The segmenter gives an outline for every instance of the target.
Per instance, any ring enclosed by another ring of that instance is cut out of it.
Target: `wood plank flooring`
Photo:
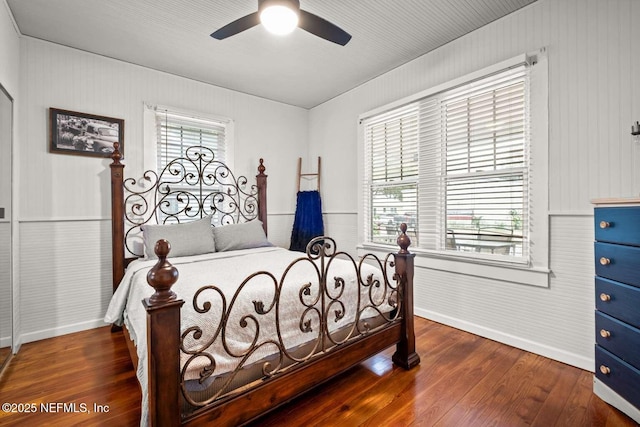
[[[637,426],[631,419],[602,401],[592,393],[592,374],[588,372],[421,318],[416,318],[417,349],[421,357],[421,366],[408,372],[391,364],[391,349],[369,359],[359,366],[254,422],[253,426],[528,426],[593,426],[614,427]],[[15,403],[14,409],[37,409],[31,413],[0,413],[0,425],[67,426],[134,426],[139,424],[140,391],[122,334],[113,333],[106,327],[23,345],[0,379],[0,403]]]

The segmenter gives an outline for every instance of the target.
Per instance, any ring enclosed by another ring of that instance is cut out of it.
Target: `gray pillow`
[[[146,259],[157,259],[154,250],[156,242],[160,239],[166,239],[171,245],[170,257],[187,256],[215,252],[215,243],[211,223],[211,215],[201,219],[185,223],[161,225],[154,225],[146,224],[141,226],[144,242]]]
[[[214,227],[213,230],[216,249],[218,252],[225,251],[273,246],[267,239],[261,221],[257,220],[247,222]]]

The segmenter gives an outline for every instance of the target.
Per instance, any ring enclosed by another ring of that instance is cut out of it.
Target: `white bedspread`
[[[221,296],[213,290],[204,291],[198,299],[198,306],[202,307],[205,301],[211,301],[212,309],[206,314],[197,313],[193,306],[193,295],[201,287],[211,285],[219,288],[225,297],[227,309],[233,303],[225,336],[231,352],[239,354],[247,350],[256,332],[256,326],[250,319],[246,328],[240,327],[241,317],[251,314],[259,319],[259,343],[277,337],[275,322],[275,310],[271,310],[267,315],[257,315],[254,301],[262,302],[266,312],[273,304],[277,285],[282,284],[278,310],[280,321],[280,329],[286,349],[316,338],[319,332],[318,317],[312,312],[303,319],[311,321],[312,333],[302,333],[300,329],[301,317],[305,308],[300,301],[300,289],[304,284],[311,283],[311,294],[302,298],[307,303],[318,297],[318,277],[316,269],[318,263],[302,262],[297,264],[283,276],[285,269],[293,260],[307,255],[274,247],[269,247],[169,259],[178,269],[180,277],[172,289],[185,303],[181,312],[181,327],[184,332],[189,326],[209,324],[216,328],[220,322],[223,305]],[[139,361],[137,373],[143,392],[141,425],[147,425],[147,384],[146,313],[141,301],[153,294],[154,290],[146,282],[147,271],[157,262],[137,260],[129,266],[121,283],[111,301],[104,320],[108,323],[126,324],[136,345]],[[353,262],[336,260],[330,265],[327,277],[328,292],[335,298],[343,289],[334,285],[334,277],[345,279],[344,294],[339,299],[343,304],[333,304],[329,311],[328,326],[331,331],[354,322],[358,311],[358,282]],[[213,346],[205,350],[216,358],[216,374],[234,369],[240,360],[225,353],[219,336]],[[381,272],[376,268],[364,264],[361,274],[364,281],[370,273],[381,281],[382,286],[374,289],[374,299],[380,299],[384,292]],[[191,333],[185,343],[188,349],[197,349],[212,337],[212,331],[205,331],[201,339],[196,340]],[[238,287],[248,275],[258,271],[268,271],[274,276],[260,275],[248,281],[236,303],[231,302]],[[266,345],[258,348],[245,364],[273,353],[276,349],[274,345]],[[206,359],[201,357],[189,365],[188,378],[197,378],[199,371]],[[370,304],[367,287],[360,290],[360,308]],[[380,309],[387,312],[390,308],[385,301],[375,301],[383,303]],[[180,353],[183,365],[190,355]],[[376,314],[372,309],[362,315],[362,317]],[[335,311],[343,313],[343,318],[336,318]]]

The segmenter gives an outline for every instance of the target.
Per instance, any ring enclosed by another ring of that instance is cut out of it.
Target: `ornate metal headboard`
[[[160,173],[150,170],[146,171],[140,179],[128,178],[124,180],[120,153],[117,146],[112,156],[113,161],[111,165],[112,205],[113,271],[114,291],[122,278],[129,253],[132,258],[142,257],[142,237],[140,227],[145,224],[155,224],[176,223],[212,216],[214,226],[243,222],[255,219],[261,220],[266,234],[267,230],[266,205],[266,177],[263,159],[260,160],[255,184],[250,184],[245,176],[236,177],[226,164],[216,159],[212,150],[201,147],[191,147],[187,149],[184,156],[171,160]]]

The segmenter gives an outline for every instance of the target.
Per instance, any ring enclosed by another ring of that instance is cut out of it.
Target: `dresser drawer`
[[[596,346],[595,355],[596,364],[595,369],[595,374],[597,378],[629,402],[636,407],[640,407],[640,371],[599,346]]]
[[[635,287],[623,284],[596,276],[595,285],[596,309],[624,322],[628,323],[640,329],[640,288]]]
[[[595,232],[595,240],[599,241],[624,244],[640,246],[640,206],[636,206],[618,207],[595,208],[594,212]]]
[[[636,286],[640,286],[640,247],[633,247],[606,243],[596,242],[594,247],[595,263],[595,270],[597,275],[603,277]]]
[[[640,330],[600,312],[596,312],[595,320],[596,328],[596,343],[618,357],[636,368],[640,369]]]

